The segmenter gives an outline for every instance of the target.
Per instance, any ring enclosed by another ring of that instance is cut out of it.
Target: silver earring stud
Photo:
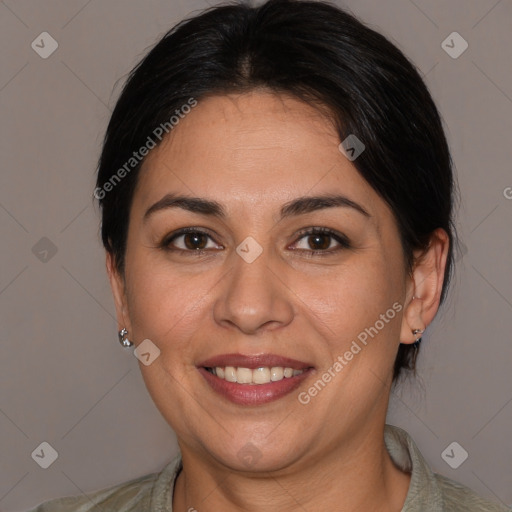
[[[133,346],[133,344],[128,338],[128,332],[126,328],[123,328],[122,330],[118,332],[118,335],[119,341],[123,347],[129,347]]]
[[[423,334],[425,331],[425,329],[414,329],[413,331],[412,329],[412,334],[415,336]],[[421,342],[422,338],[421,336],[420,336],[416,338],[413,344],[413,346],[417,348]]]

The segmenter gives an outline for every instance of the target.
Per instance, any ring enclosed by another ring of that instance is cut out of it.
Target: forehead
[[[250,205],[262,208],[273,208],[297,196],[337,191],[370,203],[370,208],[378,207],[378,196],[359,174],[354,166],[338,149],[339,137],[331,121],[317,109],[297,99],[287,96],[257,91],[238,95],[212,96],[199,101],[198,105],[177,124],[166,139],[147,156],[142,169],[136,196],[137,203],[148,204],[171,190],[196,196],[202,196],[223,200],[228,198],[231,204]]]

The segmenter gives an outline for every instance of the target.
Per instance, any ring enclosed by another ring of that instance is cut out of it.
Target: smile
[[[206,370],[219,378],[229,382],[242,384],[257,385],[267,384],[271,382],[276,382],[302,374],[305,370],[299,370],[288,367],[277,366],[273,367],[261,367],[254,369],[239,367],[227,366],[223,367],[206,368]]]

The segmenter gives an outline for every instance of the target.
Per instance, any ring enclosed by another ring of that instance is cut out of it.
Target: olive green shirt
[[[384,434],[385,444],[394,463],[403,470],[411,474],[409,490],[401,512],[511,512],[511,508],[491,502],[480,497],[468,488],[447,478],[432,472],[412,439],[407,432],[397,427],[386,424]],[[148,475],[105,489],[81,496],[58,498],[41,504],[28,512],[172,512],[172,498],[175,479],[182,467],[180,453],[160,472]]]

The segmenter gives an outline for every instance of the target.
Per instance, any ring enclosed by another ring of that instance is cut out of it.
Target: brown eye
[[[323,234],[316,234],[314,235],[310,235],[306,238],[308,238],[308,244],[311,249],[315,251],[318,250],[325,250],[329,248],[331,244],[331,236]]]
[[[208,238],[205,234],[197,232],[199,233],[189,233],[182,235],[184,243],[187,249],[194,250],[201,250],[205,248],[207,244],[207,238]]]
[[[167,251],[181,252],[185,254],[201,254],[212,249],[222,249],[223,247],[216,244],[210,234],[197,228],[184,228],[164,238],[159,246]]]
[[[327,228],[316,227],[300,232],[301,236],[298,241],[294,244],[294,249],[314,255],[329,255],[351,247],[351,244],[347,237],[340,233],[331,230]]]

